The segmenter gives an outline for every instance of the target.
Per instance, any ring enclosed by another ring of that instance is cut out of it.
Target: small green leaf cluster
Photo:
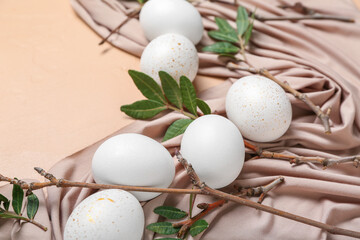
[[[154,79],[144,73],[133,70],[128,70],[129,74],[140,91],[147,99],[138,101],[128,105],[121,106],[120,110],[132,118],[139,119],[149,119],[168,109],[177,111],[182,113],[190,119],[179,119],[171,124],[168,129],[163,140],[166,141],[183,133],[191,122],[199,116],[198,109],[199,108],[203,114],[210,114],[211,110],[207,103],[197,97],[195,89],[190,80],[185,76],[180,76],[180,85],[170,74],[160,70],[159,75],[161,82],[161,88]]]
[[[10,200],[5,197],[4,195],[0,194],[0,218],[10,218],[24,220],[28,221],[34,219],[35,216],[39,207],[39,201],[36,195],[33,193],[27,196],[27,214],[28,218],[22,216],[21,212],[23,205],[24,196],[24,192],[22,188],[18,185],[14,184],[13,186],[12,195],[12,200],[11,202],[14,212],[10,211],[9,212]]]
[[[244,7],[240,6],[237,11],[236,25],[237,29],[235,29],[231,26],[227,20],[215,16],[215,21],[218,27],[218,30],[210,31],[208,33],[209,36],[214,39],[220,41],[205,47],[201,51],[217,53],[222,56],[230,57],[234,58],[234,55],[240,51],[244,51],[244,50],[248,43],[252,34],[254,17],[254,12],[251,17],[252,21],[249,21],[249,17],[247,12]]]
[[[154,209],[154,213],[155,213],[167,219],[173,220],[177,220],[182,219],[190,215],[186,212],[177,208],[169,206],[160,206]],[[172,222],[158,222],[156,223],[152,223],[146,226],[147,229],[156,233],[164,235],[171,235],[176,234],[180,231],[181,227],[174,227]],[[195,236],[202,232],[206,229],[208,228],[208,224],[205,220],[201,219],[200,219],[190,226],[189,232],[191,236]],[[160,238],[163,239],[179,239],[177,238]]]

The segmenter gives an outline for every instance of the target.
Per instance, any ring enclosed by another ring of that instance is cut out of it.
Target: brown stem
[[[173,224],[173,227],[181,227],[177,235],[177,237],[181,238],[185,236],[192,225],[197,221],[201,219],[208,214],[213,210],[224,205],[227,201],[222,199],[212,203],[201,203],[197,205],[197,207],[204,210],[187,220],[176,223]],[[263,186],[253,187],[246,188],[238,187],[239,194],[237,195],[250,197],[255,196],[260,196],[258,202],[261,203],[268,192],[284,181],[284,177],[279,177],[274,180],[268,184]]]
[[[202,192],[202,194],[206,194],[217,197],[221,199],[235,202],[239,204],[243,205],[263,211],[286,218],[312,226],[317,227],[326,231],[333,234],[349,236],[353,237],[360,238],[360,232],[358,232],[337,227],[310,219],[293,214],[254,202],[247,199],[236,196],[217,190],[208,187],[205,183],[201,182],[199,178],[195,172],[190,164],[177,152],[178,161],[183,165],[187,172],[194,185],[200,188]]]
[[[285,83],[277,79],[271,74],[270,75],[269,71],[263,68],[262,69],[250,68],[245,66],[241,66],[237,64],[230,62],[228,63],[227,63],[226,67],[232,70],[238,70],[250,72],[255,74],[259,74],[264,76],[272,80],[282,87],[284,90],[290,93],[298,99],[300,100],[310,107],[310,108],[322,122],[326,134],[330,134],[331,133],[330,124],[330,118],[329,116],[332,108],[328,108],[325,113],[322,111],[320,107],[314,104],[306,94],[302,93],[301,93],[293,88],[287,83]]]
[[[284,5],[280,5],[277,7],[284,9],[291,9],[299,13],[306,15],[310,15],[315,14],[315,11],[312,9],[306,7],[300,2],[296,2],[296,3],[292,5],[282,4]]]
[[[160,192],[167,193],[177,193],[210,195],[219,198],[223,200],[236,202],[236,203],[250,207],[276,215],[306,224],[320,228],[329,232],[329,233],[342,235],[360,238],[360,232],[357,232],[336,227],[296,215],[267,206],[236,196],[219,191],[211,188],[201,181],[190,164],[178,153],[177,154],[178,160],[184,167],[193,185],[200,189],[175,189],[142,187],[110,185],[90,183],[76,182],[69,181],[62,179],[56,179],[53,175],[46,172],[40,168],[35,168],[37,172],[48,179],[51,182],[41,183],[32,183],[28,184],[20,180],[8,178],[0,174],[0,181],[6,181],[15,184],[19,184],[24,189],[29,189],[29,191],[45,187],[53,186],[62,187],[81,187],[97,189],[103,188],[104,189],[120,189],[132,191]]]
[[[181,227],[181,228],[177,235],[178,238],[183,238],[187,233],[191,226],[197,221],[201,219],[205,216],[211,211],[219,207],[220,207],[228,201],[225,200],[218,200],[218,201],[208,204],[207,203],[203,204],[199,204],[198,207],[205,209],[199,213],[195,216],[187,220],[173,224],[173,227]]]
[[[110,37],[112,35],[116,32],[126,23],[132,18],[136,17],[139,13],[141,9],[141,7],[138,8],[128,14],[126,19],[122,22],[114,29],[108,34],[108,36],[103,39],[99,44],[100,45],[104,44]]]
[[[250,197],[255,196],[259,196],[259,198],[257,202],[261,204],[263,201],[267,193],[274,188],[280,184],[284,182],[284,177],[280,176],[268,184],[263,186],[254,187],[246,188],[239,187],[238,189],[240,193],[241,196],[246,196]]]
[[[328,158],[316,156],[312,157],[296,156],[295,155],[283,154],[269,151],[263,150],[259,147],[252,144],[244,140],[245,147],[249,148],[257,154],[259,158],[281,159],[286,160],[287,160],[292,164],[298,165],[304,163],[313,163],[322,165],[324,169],[331,166],[340,164],[345,163],[352,162],[354,166],[354,167],[358,168],[360,165],[360,155],[349,156],[335,159]]]
[[[53,175],[46,172],[40,168],[36,168],[37,172],[49,180],[51,182],[41,182],[43,183],[34,182],[29,184],[23,181],[6,177],[0,174],[0,182],[3,181],[18,185],[24,189],[28,189],[28,191],[31,191],[48,187],[52,186],[61,187],[78,187],[94,189],[119,189],[129,191],[156,192],[166,193],[189,194],[193,193],[196,194],[201,194],[201,190],[197,189],[187,189],[165,188],[156,188],[148,187],[128,186],[117,185],[103,184],[89,183],[81,182],[76,182],[63,179],[56,179]]]
[[[355,23],[354,22],[356,21],[354,19],[347,17],[343,16],[339,16],[325,15],[314,13],[314,11],[309,9],[306,10],[310,10],[306,13],[311,15],[300,16],[286,17],[264,17],[255,15],[255,18],[260,21],[277,21],[288,20],[295,21],[307,19],[324,20],[332,20]],[[219,2],[233,5],[238,6],[240,5],[238,1],[234,0],[234,2],[230,2],[222,0],[208,0],[206,1],[215,2]],[[283,8],[283,5],[279,7]],[[248,14],[251,15],[251,12]]]
[[[32,219],[24,218],[25,219],[21,219],[23,220],[32,224],[33,224],[38,227],[44,231],[47,231],[48,228],[36,221]]]
[[[314,15],[295,16],[290,17],[286,16],[272,17],[264,17],[256,15],[255,14],[255,19],[259,20],[260,21],[282,21],[286,20],[295,21],[310,19],[321,20],[334,20],[338,21],[349,22],[354,23],[355,21],[354,19],[346,17],[340,16],[336,16],[317,14],[312,14]]]

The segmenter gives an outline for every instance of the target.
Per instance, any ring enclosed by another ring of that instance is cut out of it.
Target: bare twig
[[[209,204],[205,203],[202,203],[198,205],[198,207],[204,209],[204,210],[199,213],[192,218],[189,219],[181,222],[175,223],[174,222],[173,227],[181,227],[177,235],[178,238],[183,238],[187,233],[191,226],[197,221],[205,216],[211,211],[219,207],[220,207],[228,201],[225,200],[219,200],[217,201]]]
[[[289,4],[280,5],[277,7],[284,9],[291,9],[295,11],[296,12],[306,15],[310,15],[315,14],[315,11],[312,9],[305,7],[301,2],[297,2],[293,5],[287,5]]]
[[[140,5],[140,7],[136,9],[128,14],[126,19],[122,22],[114,29],[108,34],[108,36],[103,39],[99,44],[100,45],[104,44],[110,37],[112,35],[116,32],[126,23],[132,18],[136,17],[139,13],[141,10],[142,5],[141,7]]]
[[[257,15],[255,15],[255,19],[256,19],[263,22],[266,21],[287,21],[285,20],[295,21],[311,19],[316,20],[334,20],[338,21],[354,23],[355,21],[354,19],[342,16],[323,15],[321,14],[312,14],[314,15],[295,16],[289,16],[269,17],[264,17]]]
[[[78,187],[94,189],[119,189],[129,191],[156,192],[166,193],[189,194],[193,193],[196,194],[200,194],[202,190],[196,189],[187,189],[165,188],[139,187],[137,186],[125,186],[119,185],[101,184],[91,183],[70,181],[68,180],[55,178],[53,175],[46,172],[40,168],[36,168],[37,172],[49,180],[51,182],[34,182],[29,184],[20,180],[9,178],[4,176],[0,174],[0,182],[3,181],[19,185],[23,189],[28,189],[28,191],[31,191],[48,187],[54,186],[63,188],[68,187]]]
[[[203,182],[202,183],[194,170],[190,164],[182,157],[180,153],[177,153],[178,161],[183,165],[192,181],[194,185],[200,188],[203,194],[208,194],[220,198],[224,200],[232,201],[237,203],[243,205],[263,211],[279,216],[286,218],[309,225],[322,229],[330,233],[338,235],[350,236],[351,237],[360,238],[360,232],[358,232],[337,227],[310,219],[293,214],[283,211],[267,206],[251,201],[247,199],[236,196],[217,190],[213,189],[209,187]]]
[[[227,63],[226,67],[232,70],[238,70],[250,72],[255,74],[259,74],[264,76],[272,80],[282,87],[284,90],[290,93],[298,99],[300,100],[310,107],[310,108],[322,122],[326,134],[330,134],[331,133],[329,117],[332,108],[328,108],[325,113],[322,111],[320,107],[314,104],[306,94],[302,93],[301,93],[293,88],[287,83],[285,83],[279,80],[269,73],[269,71],[263,68],[262,69],[258,69],[239,65],[232,62],[228,62],[230,63]]]
[[[241,196],[249,196],[247,197],[255,196],[259,196],[259,198],[257,202],[261,204],[265,197],[268,192],[280,184],[284,182],[284,177],[280,176],[268,184],[263,186],[253,187],[247,188],[239,187],[238,190],[239,191]]]
[[[254,145],[247,141],[244,141],[245,147],[249,148],[250,149],[256,153],[258,158],[262,158],[279,159],[287,160],[292,164],[298,165],[304,163],[313,163],[322,165],[324,169],[331,166],[346,163],[352,162],[354,166],[354,167],[358,168],[360,165],[360,155],[349,156],[335,159],[328,158],[316,156],[308,157],[285,154],[278,153],[264,150],[259,147]]]
[[[204,217],[208,214],[213,210],[217,208],[222,206],[229,201],[222,199],[212,203],[201,203],[197,205],[198,208],[203,209],[201,212],[187,220],[176,223],[173,224],[173,227],[181,227],[177,235],[178,238],[183,238],[187,233],[190,228],[195,222]],[[245,196],[249,197],[256,196],[260,196],[258,203],[261,203],[268,192],[275,187],[284,181],[284,177],[279,177],[275,179],[275,180],[268,184],[263,186],[244,188],[240,187],[236,187],[238,191],[238,196]]]
[[[194,186],[200,188],[198,189],[151,188],[147,187],[123,186],[100,184],[68,181],[63,179],[58,179],[40,168],[36,168],[37,172],[48,179],[51,182],[37,183],[32,183],[28,184],[20,180],[8,178],[0,174],[0,181],[4,181],[19,185],[24,189],[33,190],[51,186],[64,187],[80,187],[96,189],[119,189],[133,191],[155,192],[170,193],[198,194],[214,196],[226,201],[232,201],[237,203],[243,205],[263,211],[286,218],[323,229],[330,233],[360,238],[360,232],[357,232],[336,227],[286,212],[267,206],[262,205],[253,201],[236,196],[217,190],[211,188],[201,181],[190,164],[178,153],[177,154],[178,160],[184,167]]]

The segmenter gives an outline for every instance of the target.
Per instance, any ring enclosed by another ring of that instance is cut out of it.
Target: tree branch
[[[33,182],[29,184],[21,180],[14,179],[6,177],[0,174],[0,182],[3,181],[19,185],[23,189],[28,189],[28,195],[31,191],[53,186],[64,188],[67,187],[78,187],[94,189],[119,189],[129,191],[155,192],[167,193],[186,194],[201,194],[201,190],[197,189],[188,189],[166,188],[157,188],[147,187],[129,186],[115,185],[91,183],[70,181],[68,180],[55,178],[53,175],[46,172],[40,168],[35,168],[37,172],[43,176],[51,182]]]
[[[201,182],[199,178],[195,172],[190,164],[182,157],[180,153],[177,153],[178,160],[184,167],[192,180],[193,184],[198,187],[202,190],[202,194],[207,194],[226,200],[235,202],[241,205],[243,205],[263,211],[279,216],[319,228],[333,234],[342,235],[358,238],[360,238],[360,232],[358,232],[337,227],[310,219],[293,214],[283,211],[267,206],[236,196],[217,190],[208,187],[205,183]]]
[[[246,147],[253,151],[257,154],[258,158],[262,158],[277,159],[288,160],[291,164],[300,165],[298,164],[309,163],[313,163],[322,165],[324,170],[325,169],[334,165],[351,162],[353,163],[354,167],[358,168],[360,165],[360,155],[349,156],[335,159],[316,156],[310,157],[298,156],[286,154],[283,154],[274,152],[263,150],[259,147],[254,145],[249,142],[244,140],[245,147]]]
[[[250,197],[255,196],[259,196],[259,198],[257,202],[261,204],[265,197],[268,192],[280,184],[284,182],[284,177],[280,176],[268,184],[263,186],[253,187],[247,188],[239,187],[238,190],[240,192],[240,196],[246,196]]]
[[[122,22],[114,29],[108,34],[108,36],[103,39],[98,45],[101,45],[105,43],[110,37],[112,35],[116,32],[126,23],[132,18],[136,17],[139,13],[141,10],[142,6],[140,6],[140,7],[136,9],[133,11],[131,11],[128,15],[127,13],[127,18]]]
[[[185,189],[163,188],[138,187],[132,186],[124,186],[90,183],[78,182],[74,182],[63,179],[59,179],[40,168],[35,168],[36,171],[51,182],[37,183],[32,183],[28,184],[23,181],[6,177],[0,174],[0,181],[4,181],[19,185],[24,189],[28,189],[28,191],[52,186],[63,187],[80,187],[96,189],[120,189],[130,191],[158,192],[167,193],[175,193],[194,194],[211,195],[225,201],[232,201],[237,203],[243,205],[263,211],[286,218],[309,225],[323,229],[330,233],[360,238],[360,232],[353,231],[337,227],[306,218],[257,203],[247,199],[210,188],[203,182],[200,179],[190,164],[182,157],[180,153],[177,153],[176,156],[185,169],[193,185],[200,189]],[[220,206],[221,202],[219,202],[211,207]]]
[[[232,62],[230,62],[225,66],[231,70],[237,70],[246,71],[251,73],[258,74],[262,75],[272,80],[282,87],[284,90],[290,93],[295,97],[303,102],[310,107],[310,108],[322,122],[326,134],[330,134],[331,133],[330,122],[330,118],[329,116],[332,108],[328,108],[325,112],[321,110],[321,108],[313,103],[306,94],[302,93],[301,93],[293,88],[288,84],[281,81],[277,79],[271,74],[270,75],[269,71],[263,68],[261,69],[252,68],[252,67],[241,66]]]
[[[203,210],[195,216],[187,220],[172,224],[174,228],[181,227],[177,235],[177,237],[182,239],[188,232],[191,226],[197,221],[203,218],[213,210],[217,208],[222,206],[229,201],[222,199],[212,203],[201,203],[196,206]],[[266,194],[272,189],[284,181],[284,177],[279,177],[270,183],[266,185],[262,186],[245,188],[237,187],[238,191],[239,191],[238,195],[245,197],[260,196],[258,203],[262,202]]]
[[[321,14],[312,14],[314,15],[295,16],[289,16],[269,17],[264,17],[257,15],[255,15],[255,19],[256,19],[263,22],[266,21],[282,21],[286,20],[295,21],[311,19],[314,20],[334,20],[338,21],[354,23],[355,21],[354,19],[342,16],[323,15]]]

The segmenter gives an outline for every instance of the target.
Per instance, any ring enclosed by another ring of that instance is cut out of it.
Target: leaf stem
[[[168,104],[166,105],[167,109],[173,110],[179,112],[188,117],[195,120],[198,117],[190,113],[185,111],[182,109],[180,109],[171,105]]]
[[[242,55],[245,62],[248,62],[246,55],[245,47],[244,44],[243,40],[241,36],[239,36],[239,39],[240,51]]]
[[[23,220],[32,224],[33,224],[38,227],[44,231],[46,231],[49,229],[40,223],[32,219],[24,218],[26,219],[21,219]]]

